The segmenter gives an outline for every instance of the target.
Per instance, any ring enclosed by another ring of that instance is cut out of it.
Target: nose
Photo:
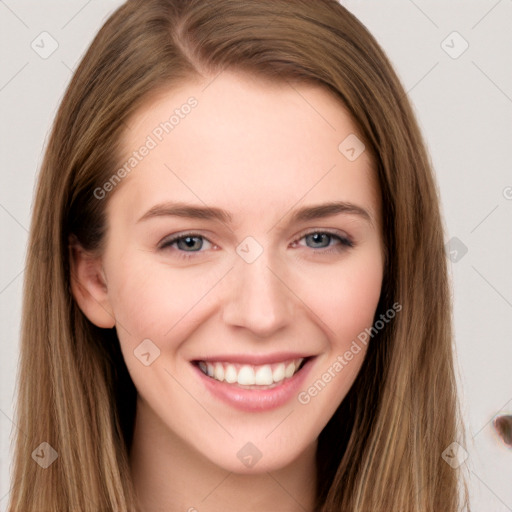
[[[224,296],[223,312],[222,316],[225,323],[231,326],[242,327],[253,333],[256,337],[263,338],[271,336],[290,323],[293,315],[293,294],[289,288],[284,272],[270,266],[269,261],[264,252],[256,261],[249,263],[238,257],[233,269],[230,273]]]

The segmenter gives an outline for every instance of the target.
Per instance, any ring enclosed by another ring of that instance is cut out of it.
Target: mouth
[[[272,389],[281,385],[294,377],[312,357],[301,357],[277,362],[257,365],[224,361],[200,360],[191,362],[206,376],[213,380],[241,388],[257,390]]]
[[[247,354],[211,356],[190,361],[191,365],[198,380],[208,394],[215,402],[220,401],[232,408],[245,412],[254,413],[269,411],[290,404],[304,386],[309,374],[314,366],[317,356],[297,353],[275,353],[273,354]]]

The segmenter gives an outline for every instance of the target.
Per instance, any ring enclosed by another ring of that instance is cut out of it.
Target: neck
[[[130,454],[130,462],[135,491],[139,501],[141,512],[225,512],[229,510],[243,510],[247,512],[260,512],[265,509],[280,512],[313,512],[316,484],[316,442],[287,466],[274,471],[255,474],[236,474],[216,465],[171,431],[138,398],[134,434]]]

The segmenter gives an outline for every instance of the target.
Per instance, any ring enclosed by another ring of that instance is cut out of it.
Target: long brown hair
[[[96,200],[93,191],[107,182],[119,165],[119,141],[128,120],[153,94],[201,76],[213,78],[225,69],[248,72],[277,81],[314,83],[332,91],[344,102],[372,155],[383,204],[383,232],[387,253],[382,292],[375,318],[400,303],[401,313],[371,340],[365,360],[353,387],[319,437],[317,511],[455,512],[467,501],[467,491],[460,493],[460,474],[442,459],[442,453],[454,440],[463,443],[453,366],[450,294],[438,195],[425,145],[406,94],[382,49],[361,23],[335,0],[129,0],[110,17],[94,40],[75,73],[60,106],[42,164],[33,211],[25,277],[16,423],[16,442],[9,512],[137,510],[128,457],[133,428],[136,391],[125,366],[114,329],[97,329],[80,311],[70,292],[69,236],[73,233],[86,250],[101,252],[106,233],[105,200]],[[36,463],[32,453],[45,441],[58,453],[58,460],[45,469]]]

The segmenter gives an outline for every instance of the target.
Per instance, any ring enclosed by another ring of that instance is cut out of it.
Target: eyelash
[[[314,230],[303,234],[292,244],[296,244],[296,243],[309,235],[318,234],[325,234],[332,238],[337,239],[340,243],[335,245],[334,247],[340,247],[337,249],[331,249],[327,250],[330,246],[323,248],[311,248],[315,252],[325,254],[331,254],[340,253],[345,250],[352,248],[355,244],[347,237],[328,231]],[[165,250],[171,247],[175,243],[188,237],[197,237],[212,243],[204,236],[198,233],[192,232],[179,234],[163,241],[159,246],[159,250]],[[178,257],[187,260],[196,257],[197,254],[205,251],[182,251],[177,249]]]

